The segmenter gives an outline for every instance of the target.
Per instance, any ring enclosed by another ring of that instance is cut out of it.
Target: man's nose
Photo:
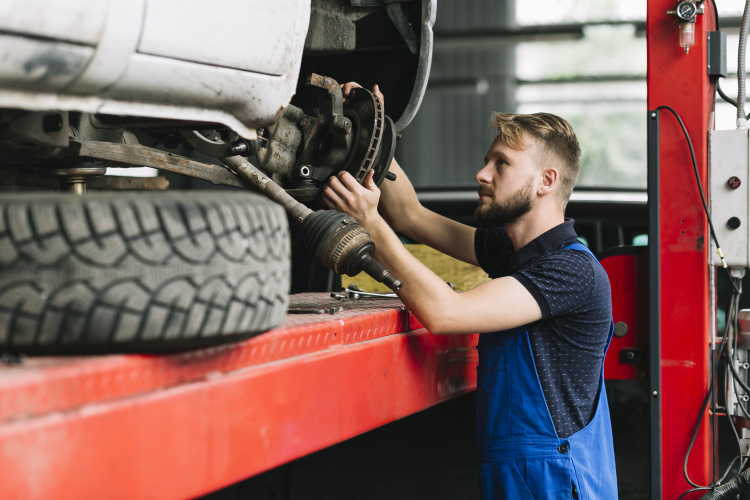
[[[491,172],[488,163],[484,167],[477,172],[474,178],[477,183],[481,185],[482,184],[487,184],[491,183]]]

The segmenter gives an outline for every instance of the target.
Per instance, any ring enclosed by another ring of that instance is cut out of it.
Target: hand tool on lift
[[[347,288],[342,290],[342,293],[332,293],[331,297],[339,300],[348,299],[354,300],[367,299],[382,299],[399,298],[395,293],[367,292],[359,289],[356,284],[350,284]]]
[[[354,276],[363,271],[392,290],[398,291],[403,284],[371,257],[376,247],[367,233],[351,216],[332,210],[312,210],[296,200],[271,179],[241,156],[222,157],[222,162],[240,177],[258,189],[271,200],[282,205],[293,218],[301,224],[305,243],[319,263],[339,274]]]

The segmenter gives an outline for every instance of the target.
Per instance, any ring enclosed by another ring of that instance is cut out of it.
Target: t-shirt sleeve
[[[476,230],[474,242],[475,246],[475,254],[480,267],[488,274],[490,278],[496,278],[509,275],[513,272],[508,260],[512,253],[512,243],[504,228],[500,228],[486,229],[480,228]]]
[[[588,301],[594,287],[595,272],[587,255],[575,250],[564,250],[546,255],[519,270],[513,275],[534,297],[539,305],[544,319],[548,319],[554,317],[576,312],[585,306]]]

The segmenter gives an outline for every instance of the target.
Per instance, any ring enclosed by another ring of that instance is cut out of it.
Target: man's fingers
[[[383,94],[382,93],[379,88],[379,85],[375,84],[373,87],[373,93],[380,101],[383,108],[385,107],[384,98]]]
[[[367,174],[363,183],[363,184],[367,189],[371,190],[376,187],[377,187],[374,181],[374,173],[375,173],[373,169],[371,169]]]
[[[349,192],[354,194],[361,193],[363,189],[369,191],[375,191],[379,189],[374,181],[374,170],[371,169],[367,174],[361,185],[348,171],[342,171],[337,174],[337,181],[339,181],[343,188]]]
[[[340,198],[348,192],[348,191],[344,185],[337,176],[332,176],[329,180],[327,189],[331,192],[335,194]]]
[[[347,198],[351,195],[340,183],[335,186],[328,185],[325,189],[323,195],[323,201],[328,207],[339,211],[346,211],[351,205],[350,200]]]
[[[324,188],[323,193],[323,200],[326,206],[332,209],[336,209],[339,202],[339,197],[335,192],[330,185]]]
[[[352,88],[362,88],[360,87],[362,86],[355,82],[348,82],[346,83],[341,85],[342,92],[345,97],[347,97],[350,93]]]
[[[350,95],[352,89],[357,88],[362,88],[362,86],[356,82],[348,82],[344,84],[341,84],[342,93],[345,99]],[[381,106],[385,107],[385,102],[383,94],[380,90],[379,85],[375,84],[372,89],[373,94],[380,100]]]
[[[361,188],[361,187],[357,180],[347,171],[342,171],[337,174],[337,179],[350,191],[357,192],[355,191]]]
[[[338,177],[334,176],[329,179],[328,189],[337,196],[334,201],[338,204],[338,209],[345,209],[353,206],[355,199],[355,193],[353,188],[352,190],[349,180],[353,181],[354,185],[362,189],[353,177],[348,172],[344,172],[347,176],[343,176],[339,172]]]

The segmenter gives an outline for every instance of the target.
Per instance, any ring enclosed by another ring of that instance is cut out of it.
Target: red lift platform
[[[468,392],[476,388],[476,335],[439,336],[428,333],[397,299],[364,299],[334,304],[345,308],[333,314],[289,314],[283,326],[242,342],[170,355],[118,355],[75,357],[38,357],[0,366],[0,499],[178,499],[203,495]],[[611,278],[614,297],[622,297],[614,311],[615,320],[629,325],[630,334],[614,339],[604,368],[608,379],[639,379],[636,367],[618,354],[624,349],[641,348],[646,339],[644,319],[637,306],[628,300],[644,278],[644,254],[613,256],[602,261]],[[315,309],[328,298],[325,294],[294,295],[292,303]]]
[[[429,334],[397,299],[362,299],[356,307],[331,314],[290,314],[282,327],[238,343],[172,355],[126,355],[26,358],[21,364],[0,366],[0,499],[92,499],[187,498],[203,495],[470,391],[476,387],[476,336],[438,336]],[[301,294],[293,299],[312,301],[328,297],[320,294]]]

